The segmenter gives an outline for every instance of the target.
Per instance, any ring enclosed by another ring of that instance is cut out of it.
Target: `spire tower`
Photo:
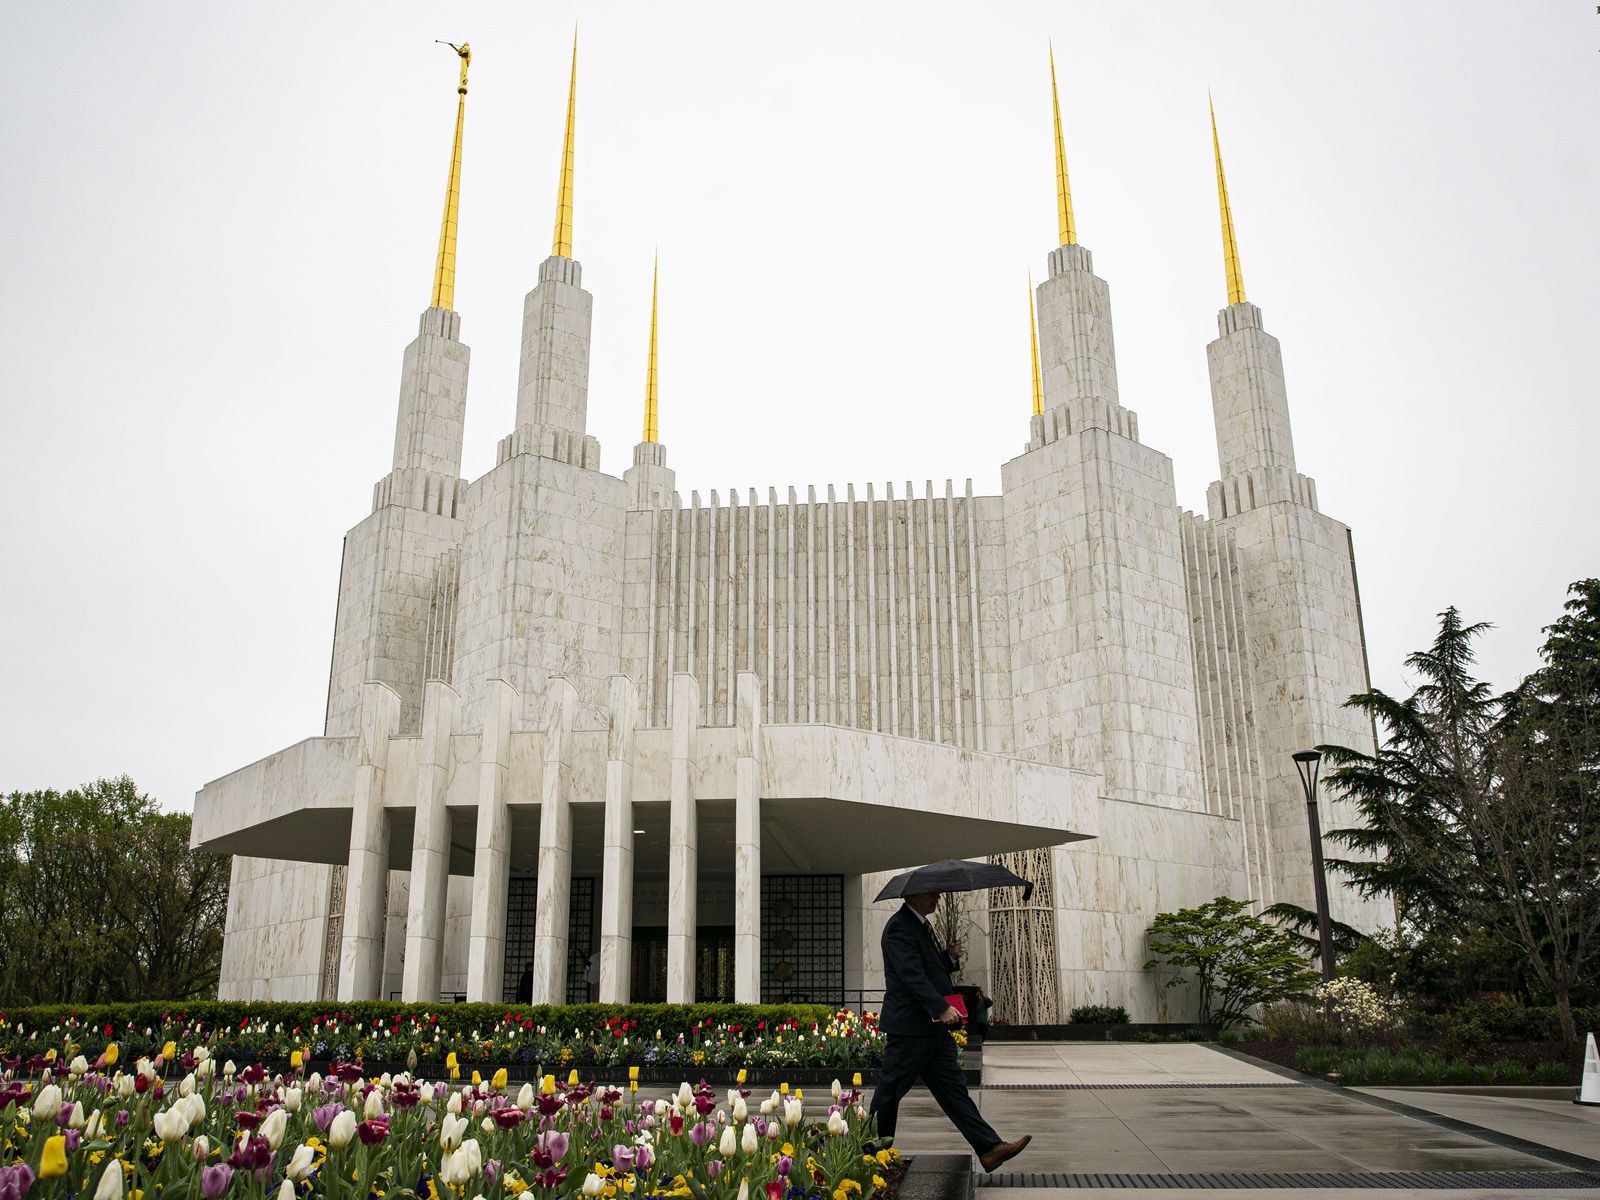
[[[1043,393],[1035,312],[1034,289],[1030,271],[1028,282],[1028,301],[1030,324],[1030,343],[1032,363],[1032,413],[1037,416],[1044,412]]]
[[[460,57],[460,73],[458,87],[458,103],[451,160],[447,180],[447,188],[430,307],[453,310],[460,181],[464,119],[464,109],[471,56],[470,45],[464,42],[459,47],[446,42]]]
[[[651,316],[648,355],[644,421],[642,442],[655,443],[659,441],[658,417],[657,310],[659,268],[659,254],[657,254],[653,268]]]
[[[1221,222],[1223,249],[1229,305],[1245,303],[1246,297],[1239,260],[1234,226],[1227,189],[1213,104],[1208,94],[1208,107],[1210,112]]]
[[[1075,244],[1077,240],[1063,136],[1055,68],[1053,57],[1053,45],[1049,45],[1049,54],[1053,110],[1059,241],[1059,245]]]
[[[576,27],[574,31],[569,89],[557,207],[551,256],[573,258],[573,193],[577,36]]]

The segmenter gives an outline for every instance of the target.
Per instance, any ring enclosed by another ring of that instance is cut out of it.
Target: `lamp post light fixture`
[[[1314,890],[1318,925],[1322,979],[1326,983],[1334,978],[1334,961],[1328,898],[1322,847],[1322,838],[1317,800],[1317,786],[1321,755],[1318,750],[1301,750],[1292,755],[1303,786],[1307,806]]]

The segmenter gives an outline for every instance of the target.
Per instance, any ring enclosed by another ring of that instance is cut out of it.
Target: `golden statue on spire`
[[[573,192],[577,32],[575,27],[574,33],[563,151],[558,192],[557,210],[551,255],[571,259],[573,238]]]
[[[451,161],[447,181],[447,189],[430,307],[453,310],[462,143],[468,73],[471,57],[470,45],[464,42],[459,46],[441,41],[456,52],[461,62],[458,89],[458,104]]]

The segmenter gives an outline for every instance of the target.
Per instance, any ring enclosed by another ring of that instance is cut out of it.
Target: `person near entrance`
[[[968,1092],[949,1031],[962,1017],[946,998],[954,991],[950,976],[964,948],[958,940],[942,948],[927,917],[939,903],[939,892],[906,895],[903,906],[890,917],[881,939],[886,991],[878,1026],[886,1036],[883,1064],[870,1108],[881,1137],[894,1137],[899,1103],[919,1077],[976,1154],[984,1171],[992,1171],[1022,1151],[1031,1142],[1031,1135],[1005,1142],[983,1117]]]

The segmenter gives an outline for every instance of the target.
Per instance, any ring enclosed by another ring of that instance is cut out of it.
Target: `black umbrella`
[[[998,887],[1021,886],[1024,890],[1023,901],[1030,899],[1034,885],[1008,869],[994,864],[951,859],[924,866],[892,877],[876,897],[877,901],[924,893],[970,891]]]

